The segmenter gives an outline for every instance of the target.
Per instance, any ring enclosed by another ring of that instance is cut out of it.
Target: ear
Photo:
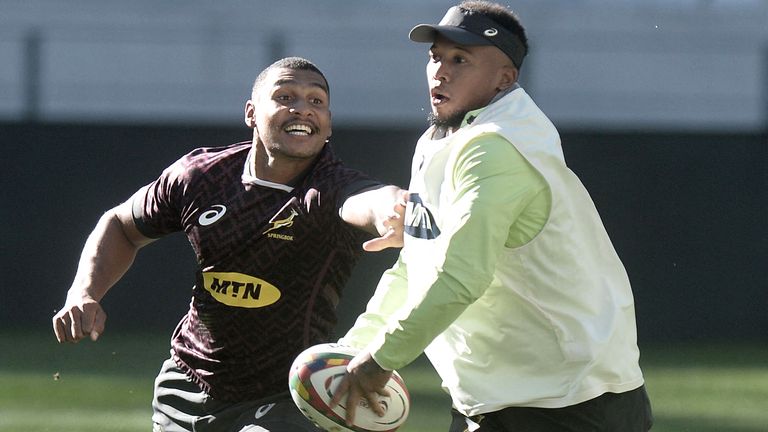
[[[517,82],[519,74],[518,70],[515,66],[510,64],[511,65],[504,65],[499,71],[499,79],[497,87],[497,91],[501,91],[506,90],[511,87]]]
[[[326,138],[326,143],[329,142],[330,139],[332,135],[332,114],[329,109],[329,126],[328,135]]]
[[[246,125],[250,128],[254,128],[256,124],[255,121],[255,105],[250,98],[246,103],[244,109],[244,121]]]

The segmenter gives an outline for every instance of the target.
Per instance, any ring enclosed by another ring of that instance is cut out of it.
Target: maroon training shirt
[[[244,142],[225,147],[196,149],[165,170],[157,180],[148,185],[145,194],[134,202],[134,218],[140,230],[149,237],[157,237],[183,230],[191,243],[199,264],[189,310],[177,326],[172,339],[172,356],[187,374],[214,398],[233,402],[260,398],[287,391],[287,376],[290,365],[297,354],[311,345],[328,341],[336,321],[335,310],[340,294],[361,251],[361,244],[369,235],[351,227],[340,219],[338,209],[347,195],[378,184],[359,172],[344,167],[327,145],[304,180],[291,192],[255,183],[243,175],[252,143]]]

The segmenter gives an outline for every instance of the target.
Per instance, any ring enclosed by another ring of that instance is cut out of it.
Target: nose
[[[293,103],[291,107],[289,107],[289,113],[297,115],[311,115],[312,111],[310,108],[310,104],[305,101],[298,100]]]
[[[429,79],[436,81],[444,82],[448,81],[448,73],[447,68],[441,60],[436,62],[430,61],[427,65],[427,74]]]

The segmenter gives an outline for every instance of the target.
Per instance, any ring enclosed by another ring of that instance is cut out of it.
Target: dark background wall
[[[767,134],[606,132],[561,132],[567,161],[590,191],[633,283],[641,342],[701,340],[705,339],[766,340],[768,325],[768,142]],[[85,239],[102,212],[124,200],[182,154],[198,146],[222,145],[251,138],[247,128],[168,126],[0,123],[1,152],[0,187],[0,262],[2,266],[0,325],[7,329],[48,330],[53,313],[63,302]],[[183,235],[174,235],[143,250],[131,270],[104,300],[110,332],[140,329],[170,331],[186,308],[193,279],[194,258]],[[334,130],[333,146],[349,166],[360,168],[385,181],[407,186],[410,155],[421,130],[386,130],[342,128]],[[394,251],[365,256],[349,283],[341,307],[340,332],[350,326],[382,272],[395,259]]]

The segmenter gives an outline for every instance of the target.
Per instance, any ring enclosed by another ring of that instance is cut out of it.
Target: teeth
[[[299,135],[304,136],[311,135],[312,131],[311,127],[306,125],[300,124],[295,124],[287,127],[285,129],[286,132],[292,135]]]

